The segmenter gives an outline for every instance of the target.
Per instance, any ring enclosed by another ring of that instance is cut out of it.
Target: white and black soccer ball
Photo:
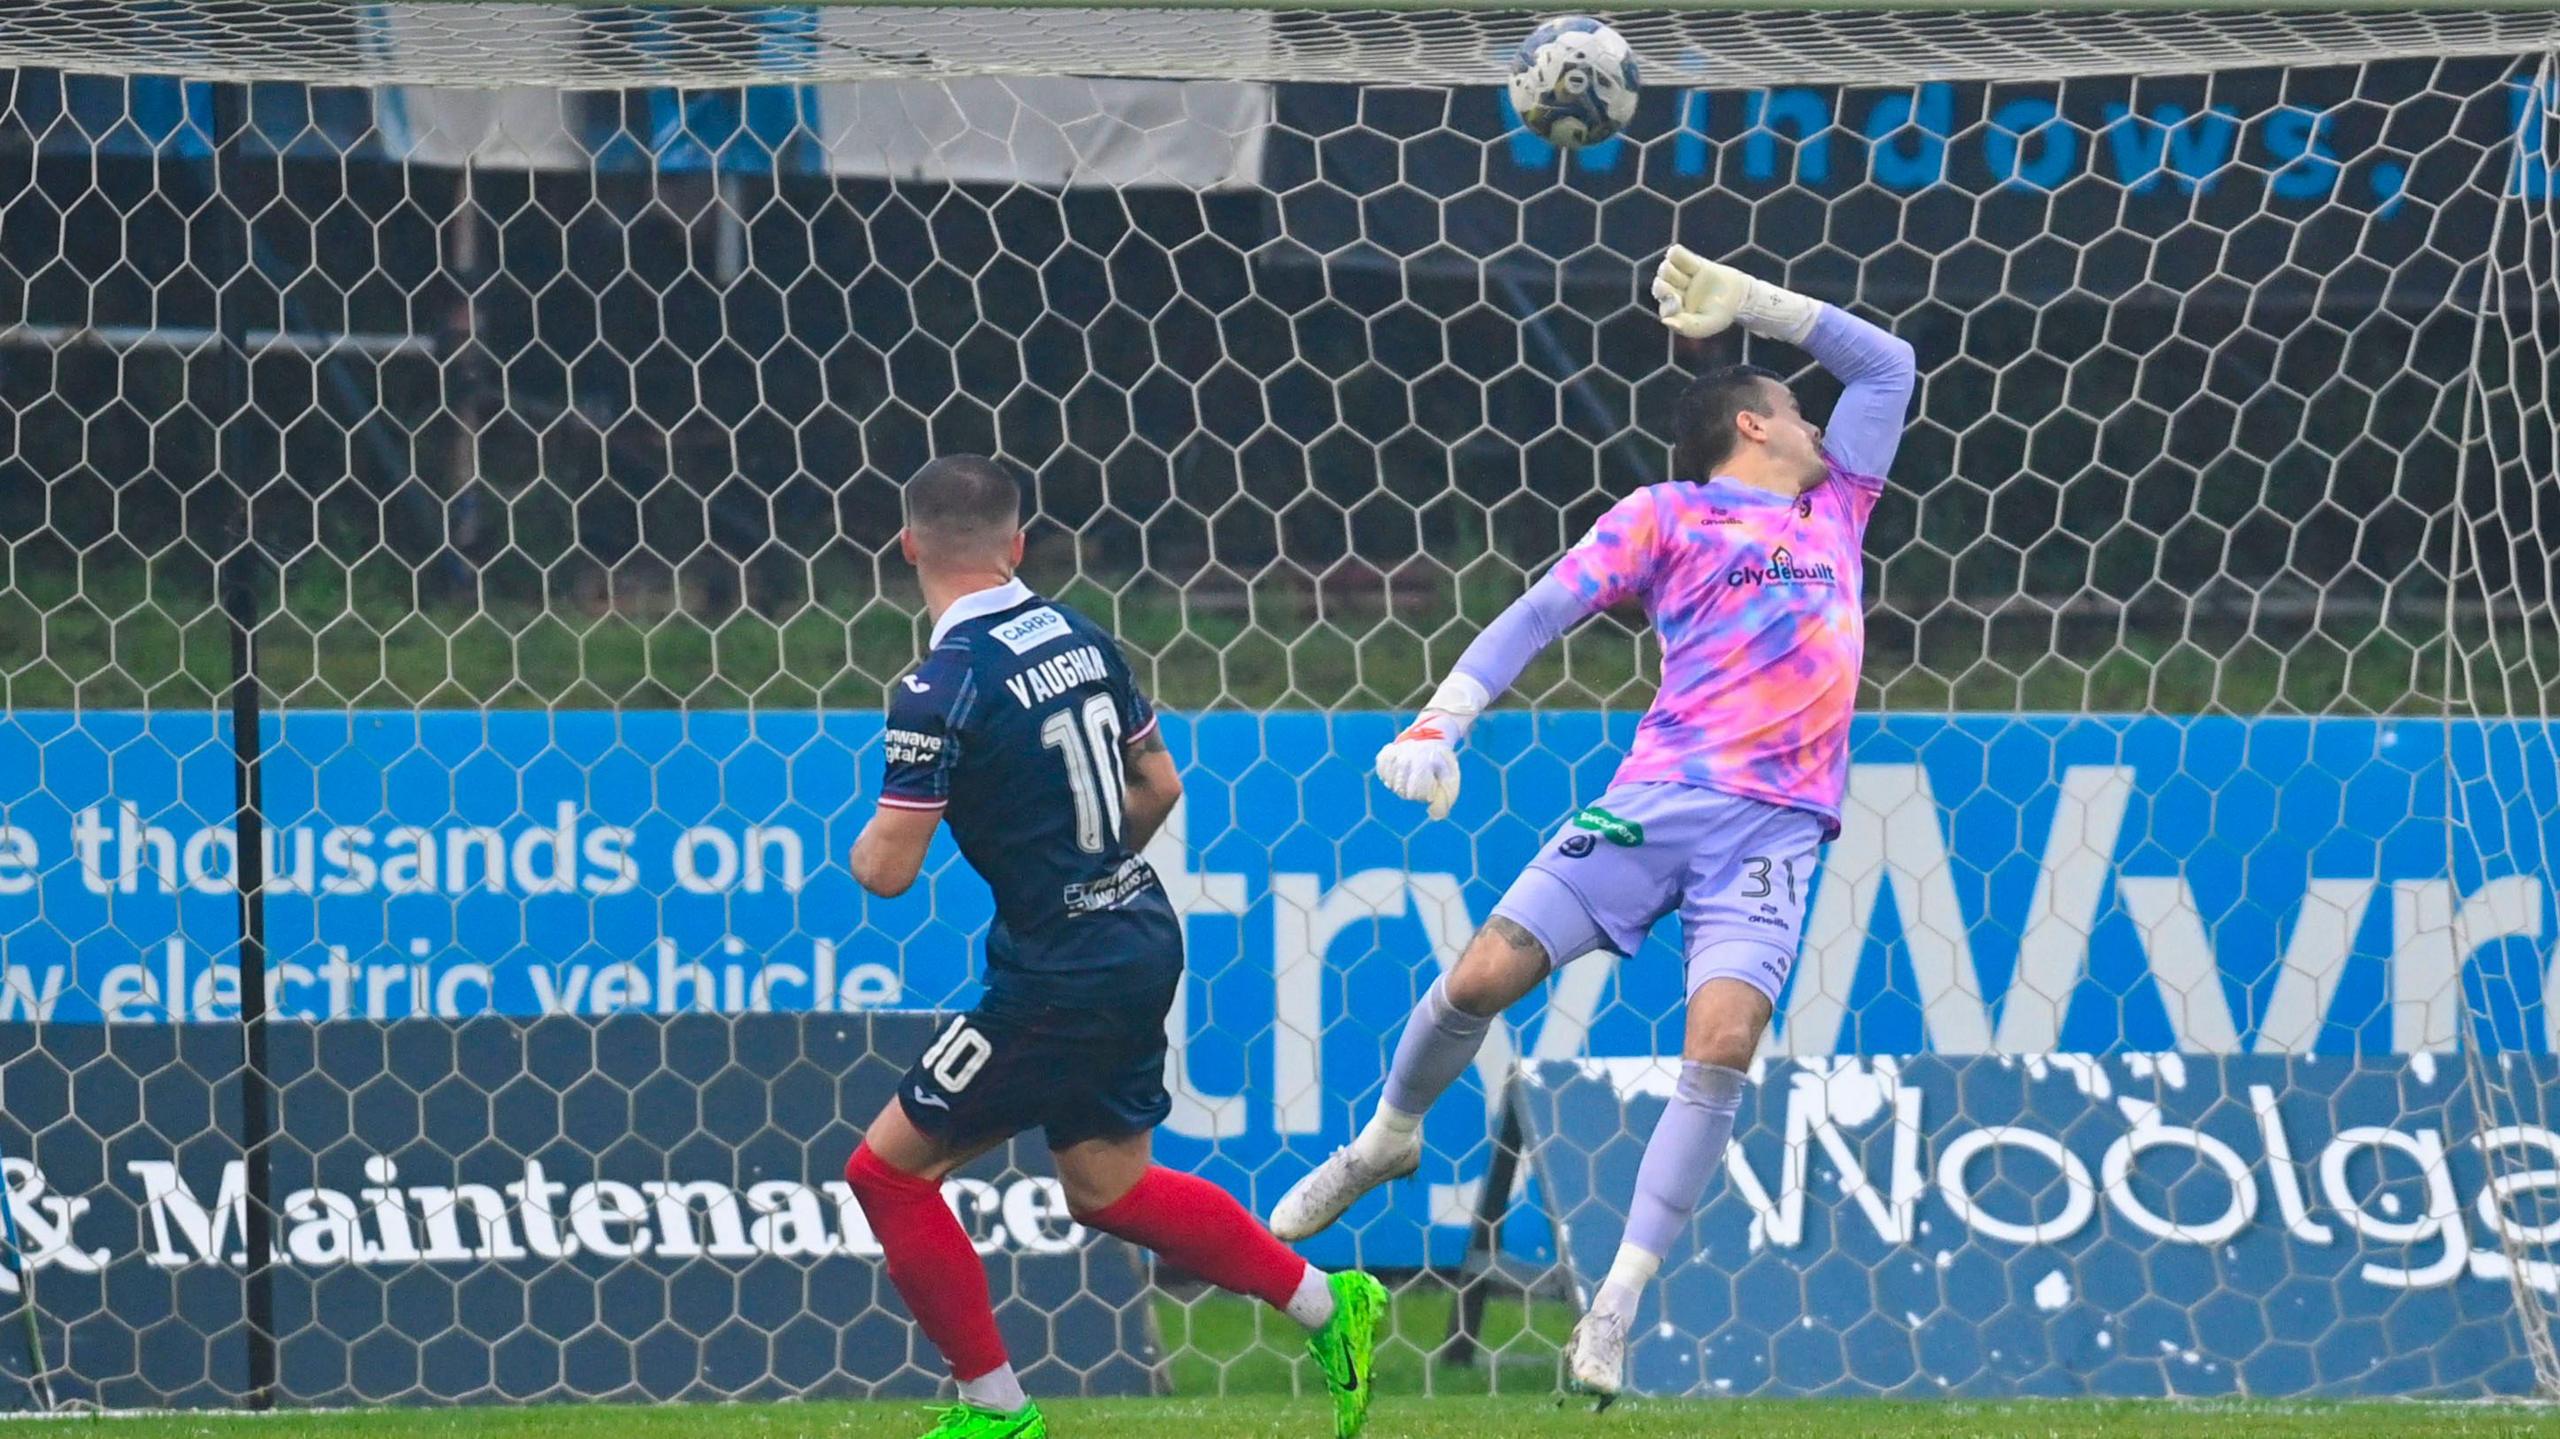
[[[1566,147],[1592,144],[1613,136],[1633,117],[1640,83],[1636,58],[1623,36],[1603,22],[1586,16],[1567,16],[1542,23],[1523,42],[1512,57],[1508,82],[1510,97],[1526,128],[1545,139]]]

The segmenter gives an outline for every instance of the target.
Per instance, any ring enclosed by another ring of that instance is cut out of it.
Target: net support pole
[[[242,151],[249,128],[249,95],[244,83],[213,85],[214,130],[209,216],[214,232],[220,391],[216,485],[229,514],[216,583],[229,640],[229,705],[234,763],[235,887],[238,905],[240,1022],[243,1047],[237,1130],[245,1169],[243,1307],[245,1339],[243,1403],[256,1411],[272,1407],[276,1382],[270,1190],[273,1088],[268,1064],[262,802],[262,695],[257,673],[256,633],[266,566],[254,513],[260,445],[251,428],[263,422],[254,389],[249,343],[254,247]]]
[[[1513,1085],[1506,1083],[1501,1101],[1501,1116],[1472,1224],[1469,1245],[1447,1331],[1438,1358],[1460,1366],[1474,1366],[1482,1351],[1481,1330],[1490,1287],[1502,1277],[1502,1232],[1510,1210],[1526,1135]]]

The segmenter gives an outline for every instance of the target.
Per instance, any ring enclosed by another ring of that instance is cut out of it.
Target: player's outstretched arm
[[[1651,289],[1664,325],[1687,338],[1707,338],[1737,323],[1751,333],[1801,346],[1844,384],[1826,431],[1825,448],[1844,470],[1881,477],[1893,461],[1916,380],[1916,360],[1908,343],[1836,307],[1784,289],[1675,245],[1659,265]]]
[[[1911,397],[1916,387],[1916,361],[1910,344],[1836,307],[1826,304],[1802,346],[1844,384],[1825,429],[1824,448],[1841,468],[1857,474],[1882,478],[1890,467],[1902,436]]]
[[[1459,792],[1459,768],[1454,748],[1478,716],[1515,681],[1531,660],[1591,614],[1648,592],[1653,581],[1662,530],[1655,491],[1649,487],[1622,498],[1539,580],[1475,638],[1414,724],[1380,752],[1375,766],[1381,779],[1399,796],[1431,805],[1432,818],[1444,818]]]
[[[1432,819],[1445,818],[1459,793],[1460,777],[1455,747],[1479,716],[1506,689],[1533,658],[1598,607],[1553,573],[1538,581],[1478,635],[1414,722],[1377,755],[1376,772],[1389,789],[1401,797],[1429,805]]]

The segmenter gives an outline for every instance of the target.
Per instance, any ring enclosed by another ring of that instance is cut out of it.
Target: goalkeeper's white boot
[[[1285,1242],[1303,1241],[1329,1227],[1360,1198],[1387,1181],[1411,1176],[1418,1171],[1422,1148],[1421,1134],[1414,1132],[1381,1154],[1362,1154],[1362,1141],[1338,1149],[1286,1193],[1272,1211],[1269,1222],[1272,1233]]]
[[[1564,1353],[1568,1378],[1574,1389],[1596,1396],[1604,1409],[1619,1396],[1631,1313],[1596,1307],[1584,1314],[1573,1330]]]

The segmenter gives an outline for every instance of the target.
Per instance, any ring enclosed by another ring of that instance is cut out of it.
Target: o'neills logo
[[[1771,552],[1766,568],[1744,565],[1735,567],[1727,576],[1729,586],[1784,584],[1833,584],[1838,581],[1834,565],[1819,560],[1800,566],[1787,548],[1781,547]]]

